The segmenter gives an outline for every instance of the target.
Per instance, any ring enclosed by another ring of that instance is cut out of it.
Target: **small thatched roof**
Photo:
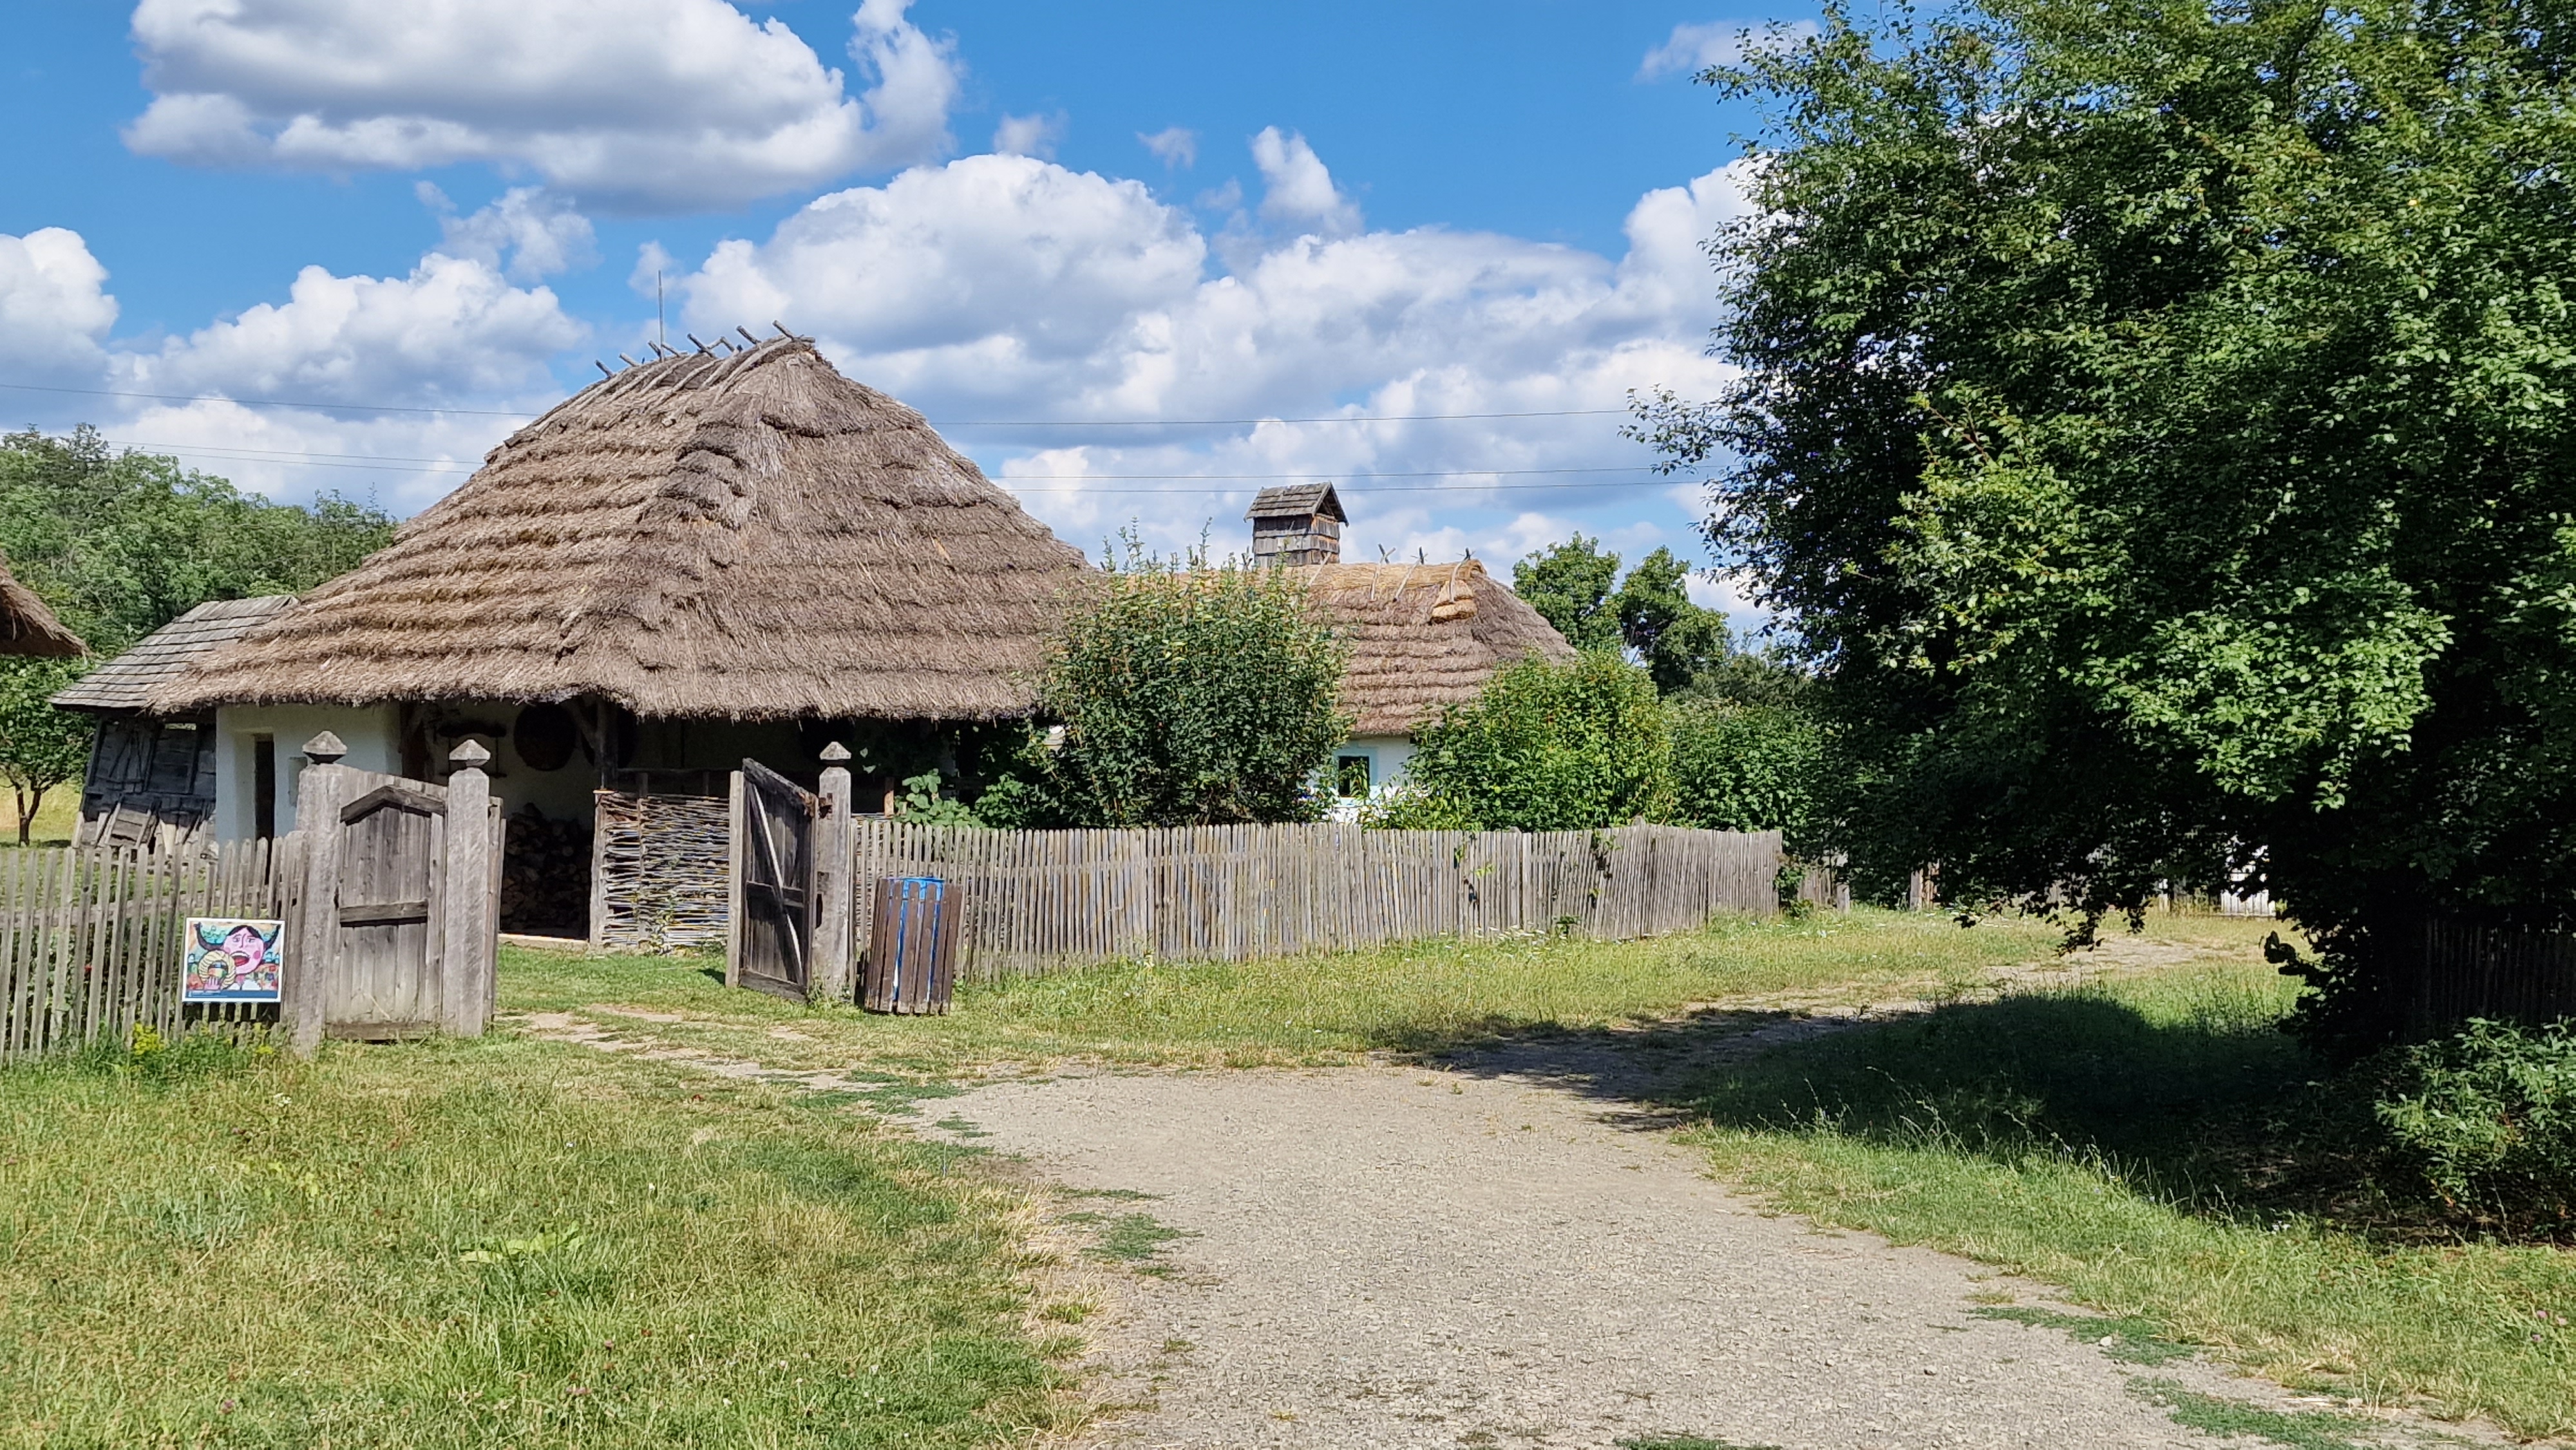
[[[51,698],[61,708],[101,711],[128,711],[145,709],[151,690],[182,675],[197,661],[263,623],[297,601],[290,594],[201,603]]]
[[[84,642],[65,627],[41,598],[11,575],[4,562],[0,562],[0,656],[64,658],[81,656],[89,652]]]
[[[463,487],[404,525],[392,545],[153,695],[159,710],[261,702],[360,703],[468,698],[536,702],[596,694],[646,716],[977,719],[1026,711],[1047,633],[1084,562],[904,405],[841,377],[805,339],[780,337],[728,355],[689,353],[642,364],[592,386],[502,443]]]
[[[1533,654],[1560,664],[1577,658],[1575,649],[1536,611],[1471,559],[1447,564],[1339,564],[1283,567],[1282,573],[1305,580],[1312,601],[1335,621],[1351,651],[1341,697],[1342,707],[1356,715],[1355,735],[1401,735],[1436,717],[1444,706],[1470,701],[1500,668]]]

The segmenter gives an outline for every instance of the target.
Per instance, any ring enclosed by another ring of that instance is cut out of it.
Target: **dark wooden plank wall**
[[[195,840],[213,813],[216,799],[215,730],[211,719],[168,720],[134,715],[100,717],[82,787],[78,844],[179,846]]]

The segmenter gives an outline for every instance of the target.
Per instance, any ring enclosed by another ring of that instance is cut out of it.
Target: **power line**
[[[7,383],[0,383],[0,388],[8,390],[174,402],[226,402],[246,406],[366,412],[384,412],[497,417],[531,419],[542,415],[515,411],[374,404],[361,404],[226,397],[218,395],[184,395]]]
[[[1251,474],[1104,474],[988,475],[991,481],[1014,491],[1186,496],[1196,494],[1244,491],[1236,485],[1284,479],[1326,481],[1363,493],[1653,487],[1667,481],[1663,477],[1554,483],[1407,485],[1375,482],[1389,479],[1557,476],[1650,472],[1650,464],[1582,468],[1430,470],[1335,474],[1324,472]],[[207,446],[155,444],[109,439],[115,446],[202,455],[219,461],[264,463],[298,467],[321,467],[466,478],[475,470],[461,464],[449,467],[406,467],[393,460],[370,460],[368,455],[296,454],[278,450],[246,450]],[[1200,488],[1093,488],[1089,483],[1140,481],[1203,483]],[[410,460],[425,463],[445,460]]]
[[[1557,417],[1626,416],[1627,408],[1598,408],[1394,415],[1339,415],[1289,418],[1273,417],[1132,419],[952,419],[934,424],[941,427],[1042,428],[1256,426],[1266,423],[1295,424],[1478,421]],[[169,402],[221,402],[253,407],[533,419],[543,414],[504,410],[227,397],[210,394],[188,395],[7,383],[0,383],[0,389]]]
[[[1326,470],[1261,473],[1133,473],[1027,474],[992,476],[996,483],[1020,482],[1161,481],[1189,482],[1362,481],[1420,478],[1567,476],[1648,471],[1650,464],[1548,468],[1451,469],[1357,472]],[[257,449],[223,445],[188,445],[105,438],[116,447],[195,454],[234,461],[358,468],[386,466],[393,472],[471,474],[476,467],[461,460]],[[390,467],[403,464],[443,465],[425,468]]]

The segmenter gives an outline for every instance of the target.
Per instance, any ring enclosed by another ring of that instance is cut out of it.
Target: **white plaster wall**
[[[1381,793],[1402,780],[1406,764],[1416,752],[1416,747],[1409,736],[1357,736],[1348,743],[1352,747],[1365,748],[1375,756],[1375,766],[1372,776],[1372,794]]]
[[[281,835],[294,828],[297,775],[303,764],[302,746],[325,729],[337,735],[348,748],[343,764],[391,774],[399,769],[395,707],[290,706],[224,707],[217,711],[217,796],[214,821],[219,839],[250,838],[256,827],[256,811],[251,796],[255,779],[254,740],[264,734],[275,740],[277,771],[276,827]]]
[[[1406,765],[1417,750],[1409,736],[1355,736],[1334,752],[1335,757],[1364,752],[1372,757],[1371,797],[1385,793],[1403,779]],[[1327,808],[1327,819],[1339,821],[1357,820],[1360,802],[1354,799],[1335,798]],[[1326,779],[1332,779],[1329,766]]]

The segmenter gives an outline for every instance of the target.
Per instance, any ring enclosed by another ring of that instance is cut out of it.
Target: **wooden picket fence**
[[[994,831],[859,818],[853,844],[856,920],[873,920],[875,883],[887,877],[935,875],[965,889],[961,977],[988,978],[1121,958],[1234,961],[1349,949],[1415,939],[1558,932],[1601,938],[1627,938],[1698,927],[1720,912],[1772,913],[1783,856],[1779,833],[1730,833],[1645,825],[1597,832],[1402,832],[1329,824],[1118,830]],[[1828,873],[1811,870],[1800,894],[1823,905],[1837,905],[1840,892]]]
[[[97,1040],[126,1041],[139,1025],[174,1039],[183,1029],[255,1027],[277,1010],[241,1004],[183,1009],[179,997],[184,921],[190,917],[283,918],[300,881],[299,854],[288,841],[240,841],[175,849],[115,845],[0,851],[0,1062],[35,1056]]]
[[[2540,1023],[2576,1015],[2576,934],[2560,931],[2511,929],[2465,919],[2434,917],[2424,923],[2420,957],[2411,963],[2400,960],[2400,970],[2413,969],[2403,1005],[2410,1028],[2419,1032],[2442,1030],[2473,1017]]]

